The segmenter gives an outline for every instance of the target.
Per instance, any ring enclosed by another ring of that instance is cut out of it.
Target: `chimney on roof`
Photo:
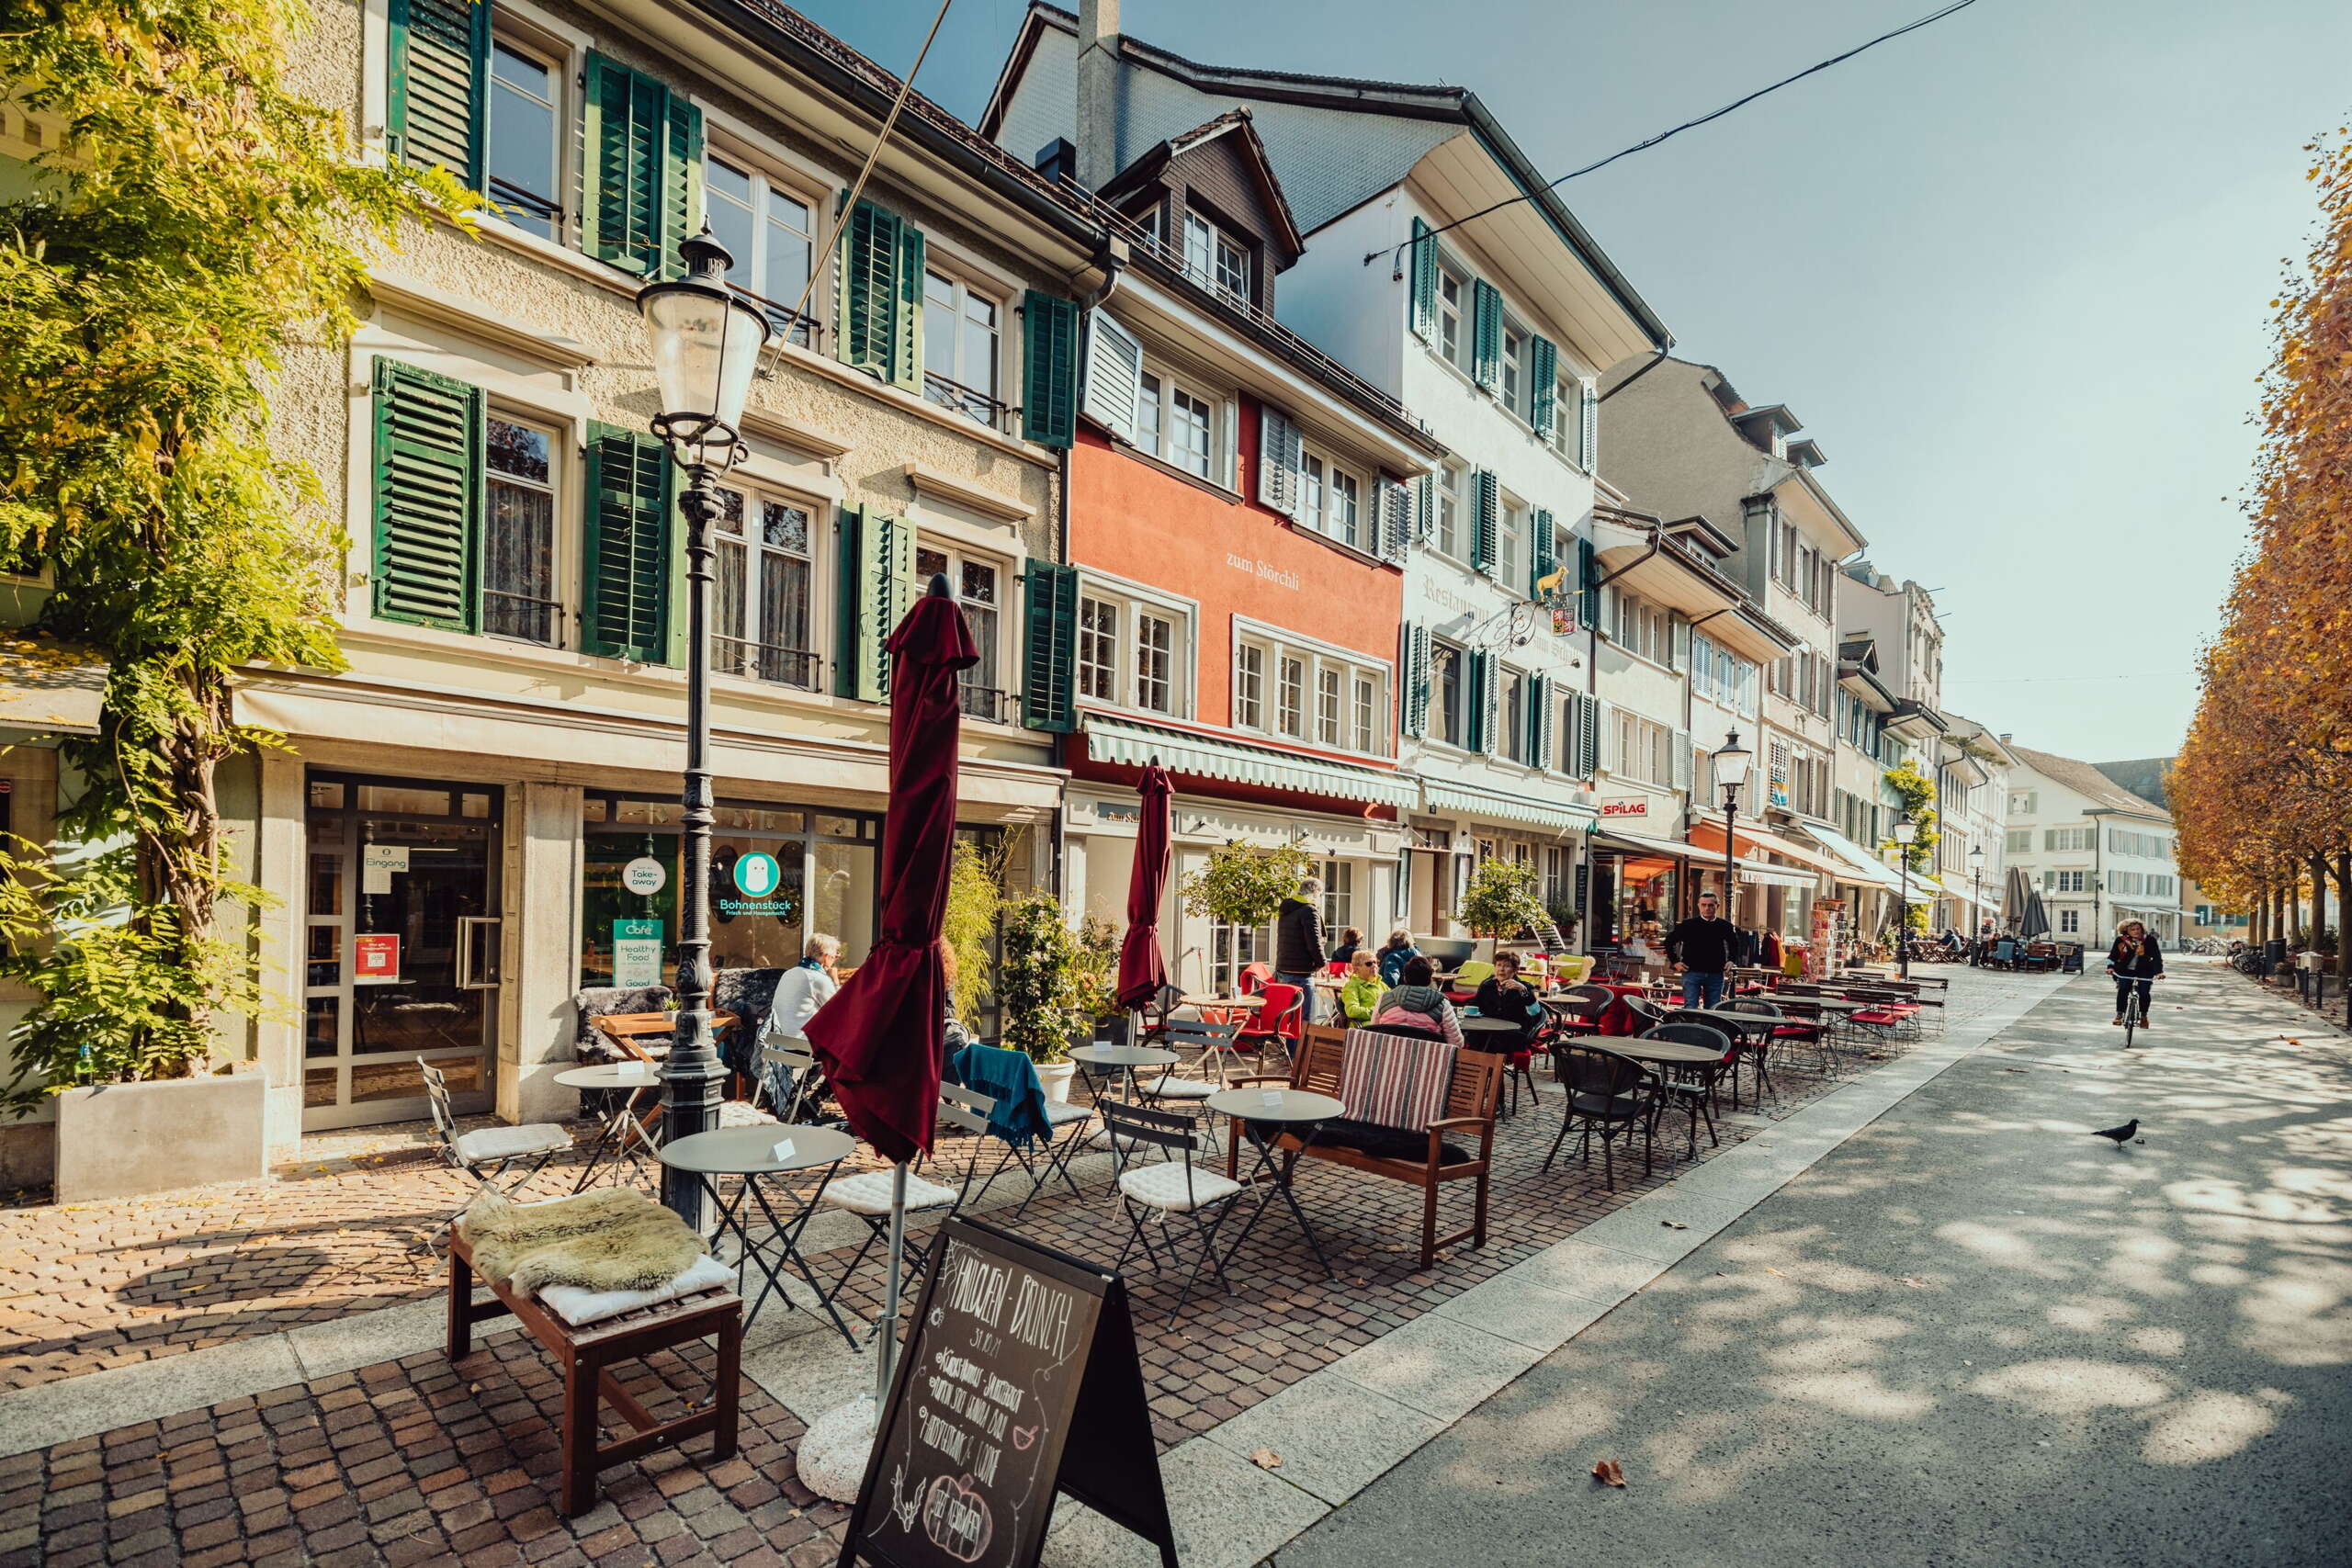
[[[1046,178],[1056,183],[1076,180],[1078,167],[1076,149],[1068,138],[1057,138],[1039,152],[1035,161],[1035,168]]]
[[[1079,29],[1080,53],[1077,63],[1077,134],[1079,182],[1091,191],[1101,188],[1118,173],[1118,102],[1120,36],[1120,0],[1081,0]]]
[[[2002,732],[1998,737],[1999,741],[2005,745],[2011,743],[2013,739],[2012,734],[2008,732]]]

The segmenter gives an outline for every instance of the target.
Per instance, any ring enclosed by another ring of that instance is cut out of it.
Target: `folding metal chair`
[[[960,1184],[953,1188],[926,1179],[914,1169],[907,1171],[904,1212],[910,1222],[918,1214],[933,1215],[944,1221],[960,1210],[971,1191],[981,1140],[996,1102],[992,1098],[956,1085],[942,1084],[937,1110],[938,1120],[973,1136]],[[830,1308],[854,1276],[868,1252],[879,1242],[887,1246],[894,1172],[888,1168],[865,1171],[830,1181],[819,1194],[819,1204],[854,1214],[867,1226],[867,1235],[822,1301]],[[910,1225],[902,1235],[901,1257],[910,1284],[920,1279],[927,1250],[915,1241]],[[883,1326],[877,1319],[867,1337],[876,1338]]]
[[[417,1061],[426,1089],[433,1123],[445,1160],[453,1168],[498,1191],[508,1192],[526,1182],[558,1155],[573,1147],[573,1137],[564,1126],[549,1123],[488,1126],[461,1134],[458,1129],[445,1075],[420,1056]],[[430,1242],[435,1246],[466,1208],[461,1204],[433,1234]],[[505,1173],[525,1159],[532,1163],[509,1182]]]
[[[1130,1152],[1158,1146],[1164,1157],[1123,1169],[1116,1183],[1131,1232],[1112,1268],[1122,1268],[1136,1241],[1141,1240],[1156,1271],[1162,1267],[1146,1223],[1162,1228],[1170,1269],[1182,1261],[1174,1236],[1166,1235],[1168,1221],[1176,1214],[1192,1217],[1200,1251],[1168,1316],[1171,1323],[1183,1307],[1205,1266],[1227,1292],[1231,1288],[1216,1255],[1216,1232],[1245,1189],[1239,1181],[1195,1163],[1198,1125],[1189,1117],[1111,1100],[1097,1106],[1116,1149],[1123,1143]]]

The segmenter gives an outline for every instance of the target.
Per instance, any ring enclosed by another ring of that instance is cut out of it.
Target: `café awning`
[[[1820,850],[1773,832],[1742,824],[1735,831],[1735,848],[1745,858],[1767,852],[1781,856],[1807,870],[1805,884],[1811,884],[1819,873],[1851,880],[1838,862]],[[1699,849],[1720,858],[1724,851],[1724,828],[1720,822],[1701,820],[1690,828],[1691,842]]]
[[[1803,829],[1842,863],[1844,868],[1835,874],[1841,881],[1864,883],[1890,891],[1900,891],[1902,876],[1896,869],[1886,865],[1860,845],[1826,828],[1806,824]]]
[[[1531,824],[1562,831],[1580,829],[1595,818],[1592,809],[1575,810],[1557,804],[1487,789],[1423,780],[1421,788],[1424,808],[1432,812],[1452,812],[1459,816],[1482,817]]]
[[[1720,869],[1722,862],[1721,841],[1712,852],[1700,845],[1615,830],[1592,834],[1591,842],[1595,848],[1651,856],[1678,858],[1689,862],[1698,870]],[[1767,863],[1743,856],[1736,861],[1736,875],[1742,885],[1814,887],[1817,881],[1816,874]]]
[[[1157,759],[1169,772],[1410,809],[1419,803],[1420,789],[1415,781],[1389,772],[1152,725],[1134,723],[1089,713],[1082,721],[1088,753],[1094,761],[1142,767]]]

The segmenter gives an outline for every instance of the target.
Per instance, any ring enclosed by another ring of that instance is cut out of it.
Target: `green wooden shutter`
[[[1434,338],[1436,324],[1436,303],[1439,281],[1438,247],[1430,227],[1417,216],[1411,222],[1412,243],[1410,248],[1411,310],[1412,331],[1425,341]]]
[[[863,505],[842,513],[842,631],[840,659],[842,694],[871,702],[887,700],[889,687],[889,655],[884,644],[912,604],[915,594],[913,566],[915,527]]]
[[[1589,694],[1579,695],[1577,719],[1577,751],[1576,772],[1579,777],[1590,777],[1599,772],[1600,736],[1600,713],[1599,701]]]
[[[585,73],[584,141],[588,168],[583,183],[582,239],[586,253],[629,272],[648,276],[679,274],[678,246],[700,227],[703,214],[703,114],[661,82],[601,55],[589,55]]]
[[[1427,626],[1408,623],[1404,631],[1404,681],[1402,728],[1407,735],[1418,738],[1427,735],[1432,681],[1430,637]]]
[[[848,365],[910,390],[922,390],[922,323],[925,245],[922,235],[890,210],[861,199],[842,231],[837,338],[839,358]]]
[[[1531,512],[1532,541],[1528,593],[1531,598],[1542,598],[1544,590],[1539,586],[1544,579],[1551,575],[1555,568],[1555,525],[1554,515],[1548,509],[1537,508]]]
[[[1579,607],[1579,620],[1583,629],[1597,627],[1600,615],[1600,575],[1595,548],[1589,537],[1577,538]]]
[[[1435,477],[1424,473],[1412,480],[1414,521],[1414,538],[1426,546],[1435,541],[1437,523]]]
[[[1466,749],[1476,752],[1492,752],[1496,743],[1490,692],[1496,682],[1492,654],[1484,650],[1471,649],[1468,654],[1466,705]]]
[[[1597,461],[1598,426],[1600,400],[1595,381],[1585,378],[1578,384],[1578,465],[1588,472],[1594,472]]]
[[[669,455],[661,442],[647,434],[592,423],[588,440],[584,547],[583,649],[588,653],[649,663],[674,663],[684,650],[673,648],[672,600],[674,495]]]
[[[1031,729],[1067,734],[1075,728],[1075,642],[1080,576],[1073,567],[1033,560],[1025,568],[1026,644],[1023,699],[1023,723]]]
[[[386,130],[390,157],[415,167],[446,167],[470,189],[482,187],[492,6],[476,0],[390,0],[390,65]]]
[[[1551,768],[1553,734],[1551,684],[1549,678],[1540,672],[1530,675],[1527,683],[1527,760],[1530,765],[1541,770]]]
[[[1529,342],[1528,370],[1532,381],[1530,404],[1531,423],[1536,431],[1547,440],[1552,439],[1556,413],[1557,364],[1556,344],[1542,335],[1532,335]]]
[[[1476,570],[1489,571],[1498,558],[1499,488],[1498,477],[1491,471],[1480,469],[1474,472],[1472,486],[1472,513],[1471,564]]]
[[[374,372],[372,611],[376,617],[471,633],[478,626],[477,544],[483,502],[486,399],[482,389],[395,361],[379,358]]]
[[[1475,312],[1473,328],[1474,374],[1476,385],[1491,392],[1498,387],[1503,313],[1499,292],[1483,278],[1476,281],[1474,291]]]
[[[1052,447],[1068,448],[1074,444],[1080,349],[1080,313],[1077,304],[1032,289],[1026,294],[1022,312],[1024,342],[1023,407],[1023,435],[1029,440]]]

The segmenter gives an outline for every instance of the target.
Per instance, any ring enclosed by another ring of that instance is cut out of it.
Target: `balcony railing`
[[[484,587],[481,592],[483,599],[481,630],[487,636],[510,638],[550,647],[558,645],[563,604],[559,600]]]
[[[812,692],[820,689],[823,658],[817,652],[737,637],[713,637],[713,667],[722,673],[741,676]]]
[[[1003,402],[939,374],[926,371],[924,378],[924,397],[928,401],[963,414],[978,423],[999,432],[1008,432],[1012,410]]]
[[[1002,724],[1014,724],[1018,718],[1018,702],[1012,694],[998,689],[967,684],[963,686],[959,694],[959,708],[966,716]]]

